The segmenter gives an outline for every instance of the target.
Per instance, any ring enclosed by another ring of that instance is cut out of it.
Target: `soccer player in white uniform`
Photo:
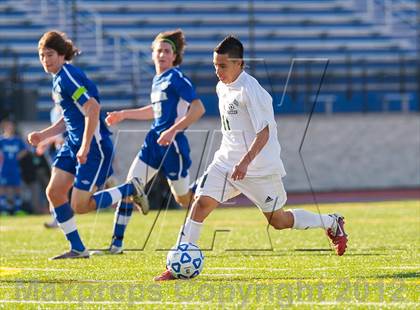
[[[214,65],[219,82],[216,89],[219,100],[219,109],[221,117],[223,138],[219,149],[215,154],[214,158],[199,182],[194,203],[186,223],[181,229],[177,243],[188,242],[196,244],[201,232],[203,222],[212,211],[221,203],[243,192],[263,213],[270,224],[276,229],[282,229],[291,228],[296,229],[323,228],[335,246],[338,255],[344,254],[346,247],[347,237],[344,231],[344,218],[336,214],[322,215],[300,209],[288,210],[282,209],[287,199],[282,180],[286,173],[280,158],[281,149],[277,137],[277,132],[271,97],[258,81],[243,70],[244,65],[243,56],[243,47],[240,41],[232,36],[228,36],[215,48],[213,58]],[[175,279],[168,269],[154,280],[158,281]]]

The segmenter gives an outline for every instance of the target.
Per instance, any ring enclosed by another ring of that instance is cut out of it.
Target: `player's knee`
[[[278,230],[282,230],[288,228],[285,222],[281,220],[277,219],[278,220],[271,221],[270,224],[274,229]]]
[[[287,229],[288,228],[292,228],[293,224],[293,220],[290,217],[291,214],[284,212],[279,216],[279,215],[275,217],[270,221],[270,225],[277,230]]]
[[[194,201],[191,219],[195,220],[193,221],[203,222],[209,213],[209,211],[210,207],[208,207],[204,200],[201,197]]]
[[[62,200],[65,199],[65,196],[63,196],[62,191],[59,190],[50,185],[48,185],[45,191],[48,201],[55,206],[59,205]]]
[[[71,202],[71,206],[73,210],[76,214],[83,214],[89,212],[88,205],[88,204],[83,201],[78,201],[76,200]]]
[[[182,196],[176,196],[175,194],[175,199],[178,204],[182,207],[184,208],[188,208],[192,203],[193,202],[191,194],[187,194]]]

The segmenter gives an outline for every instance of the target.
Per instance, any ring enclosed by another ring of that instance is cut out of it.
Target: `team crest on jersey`
[[[233,115],[238,114],[237,106],[233,103],[229,103],[227,106],[226,111],[227,114]]]

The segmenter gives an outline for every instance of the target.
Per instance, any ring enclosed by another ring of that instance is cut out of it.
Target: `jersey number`
[[[157,119],[161,117],[162,115],[162,106],[160,101],[158,102],[153,103],[152,107],[153,107],[154,114],[154,118]]]

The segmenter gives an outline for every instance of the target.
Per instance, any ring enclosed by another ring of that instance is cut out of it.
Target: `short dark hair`
[[[243,47],[242,43],[235,37],[231,35],[225,37],[216,47],[213,51],[219,54],[228,54],[229,58],[239,59],[243,59],[244,48]]]

